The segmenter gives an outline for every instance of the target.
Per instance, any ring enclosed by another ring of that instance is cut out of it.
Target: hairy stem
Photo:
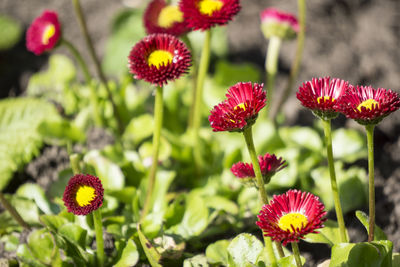
[[[276,76],[278,68],[278,63],[279,53],[282,40],[278,37],[271,37],[269,41],[265,64],[266,73],[267,95],[267,108],[268,106],[267,112],[271,107],[272,99],[274,95],[275,81]]]
[[[102,217],[100,209],[99,209],[92,211],[95,230],[96,242],[97,252],[97,256],[98,266],[100,267],[104,266],[105,257],[104,252],[103,230],[102,225]]]
[[[302,266],[300,254],[299,249],[297,242],[291,242],[293,254],[294,255],[297,267],[301,267]]]
[[[367,125],[366,128],[367,135],[368,157],[369,184],[369,225],[368,242],[370,242],[374,240],[375,217],[375,196],[374,173],[374,129],[375,125]]]

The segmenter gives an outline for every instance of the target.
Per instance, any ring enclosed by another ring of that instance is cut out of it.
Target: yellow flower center
[[[49,39],[54,36],[55,32],[55,26],[52,24],[48,24],[50,25],[47,25],[43,33],[42,38],[42,42],[45,46],[46,45],[49,43]]]
[[[357,108],[360,112],[362,111],[361,108],[363,107],[369,110],[371,110],[373,106],[374,105],[378,106],[379,104],[376,100],[372,99],[367,99],[369,100],[366,100],[359,104]]]
[[[244,110],[245,112],[246,108],[245,103],[241,103],[237,105],[234,109],[235,111],[240,108]]]
[[[76,202],[77,202],[79,206],[83,207],[91,204],[91,203],[96,196],[96,193],[94,188],[90,186],[82,185],[84,186],[80,186],[76,194]]]
[[[171,63],[173,59],[173,54],[167,51],[163,50],[155,50],[150,54],[148,58],[148,62],[149,66],[155,66],[158,70],[161,66],[165,66]]]
[[[222,1],[216,0],[203,0],[199,2],[199,9],[200,13],[210,16],[216,11],[218,11],[222,8],[224,4]]]
[[[288,231],[293,232],[293,230],[291,226],[293,225],[294,229],[300,228],[298,229],[300,229],[308,223],[307,217],[304,215],[300,213],[289,213],[284,215],[279,219],[278,225],[281,229],[285,231],[290,230]]]
[[[161,10],[161,11],[158,18],[158,25],[161,27],[165,28],[169,28],[176,22],[183,22],[184,18],[183,19],[183,14],[179,9],[177,6],[169,5],[171,6],[167,6]]]
[[[328,96],[321,96],[317,98],[318,105],[319,104],[322,102],[329,101],[330,97]],[[332,102],[333,101],[336,99],[332,98]]]

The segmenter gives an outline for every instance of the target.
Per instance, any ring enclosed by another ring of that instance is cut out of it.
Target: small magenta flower
[[[341,113],[342,113],[347,117],[355,120],[362,125],[369,125],[378,123],[385,117],[400,108],[400,102],[399,95],[395,92],[381,88],[375,89],[370,86],[356,86],[348,89],[339,102],[338,106]]]
[[[226,95],[227,99],[221,103],[217,105],[211,110],[211,114],[208,118],[213,131],[235,131],[242,132],[247,127],[251,126],[255,121],[257,119],[258,113],[266,104],[266,94],[263,90],[263,84],[254,83],[254,85],[250,82],[244,83],[240,82],[231,87]]]
[[[322,78],[312,78],[312,80],[304,83],[299,87],[299,91],[296,93],[297,97],[300,101],[303,106],[310,109],[315,115],[323,119],[330,119],[335,118],[338,114],[338,108],[337,104],[340,99],[344,94],[347,89],[351,87],[348,82],[336,78],[330,79],[330,77],[326,77]]]
[[[104,190],[101,182],[99,178],[88,174],[75,174],[69,181],[64,192],[63,199],[65,205],[68,211],[76,215],[86,215],[101,207],[103,202],[103,198]]]
[[[46,51],[52,50],[59,40],[61,36],[61,31],[57,13],[49,10],[45,10],[41,15],[34,20],[28,29],[26,35],[26,46],[28,50],[32,52],[36,55],[39,55]]]
[[[187,73],[188,69],[191,64],[191,56],[190,52],[184,43],[174,36],[167,34],[152,34],[144,38],[133,47],[129,56],[129,62],[130,72],[135,75],[135,79],[142,79],[155,85],[162,86],[169,81],[177,79],[183,74]]]
[[[324,227],[323,222],[327,219],[324,217],[326,213],[324,205],[320,202],[318,197],[306,192],[302,192],[298,190],[290,190],[281,195],[275,195],[269,204],[263,206],[258,216],[259,221],[255,223],[263,230],[264,236],[268,236],[277,241],[282,242],[284,246],[289,242],[299,242],[299,239],[303,239],[306,234],[313,233],[319,233],[315,230]]]
[[[289,40],[295,38],[299,30],[299,26],[297,18],[291,13],[286,13],[274,8],[267,8],[262,11],[260,15],[261,21],[261,28],[265,38],[277,37],[283,40]]]
[[[239,12],[241,8],[239,0],[180,0],[180,8],[184,15],[184,18],[187,23],[189,28],[193,28],[195,30],[207,30],[214,26],[219,25],[225,25]]]
[[[278,158],[273,154],[266,153],[264,156],[258,156],[258,159],[261,171],[265,184],[268,184],[272,176],[277,172],[287,167],[286,161],[282,159],[282,157]],[[253,165],[249,163],[238,162],[231,167],[231,172],[243,182],[251,185],[255,184],[255,175]]]
[[[165,0],[152,0],[149,4],[144,14],[144,25],[146,29],[147,34],[161,33],[165,33],[170,34],[175,36],[179,36],[191,30],[187,27],[182,13],[177,5],[170,5],[165,2]]]

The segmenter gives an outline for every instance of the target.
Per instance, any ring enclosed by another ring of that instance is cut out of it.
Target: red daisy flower
[[[246,83],[240,82],[231,87],[226,95],[227,99],[214,107],[209,118],[210,124],[214,131],[243,131],[245,127],[251,126],[255,121],[258,115],[258,112],[266,105],[266,93],[263,89],[263,84],[254,83],[254,87],[250,81]]]
[[[295,38],[299,30],[299,26],[297,18],[291,13],[286,13],[274,8],[267,8],[260,13],[261,20],[261,27],[265,37],[268,38],[274,36],[278,37],[282,39],[291,39]]]
[[[375,89],[370,86],[356,86],[358,87],[353,87],[346,91],[346,92],[338,103],[339,110],[347,117],[355,120],[362,125],[375,124],[379,123],[384,117],[400,108],[400,102],[399,95],[395,92],[381,88]]]
[[[183,14],[180,10],[178,6],[174,5],[169,5],[163,0],[152,0],[149,4],[144,14],[144,25],[148,34],[159,33],[165,33],[170,34],[175,36],[179,36],[189,31],[189,27],[186,27],[186,22],[184,21]]]
[[[207,30],[214,26],[219,25],[225,25],[239,12],[241,8],[239,0],[181,0],[179,5],[182,12],[183,12],[185,21],[187,21],[188,27],[197,30]]]
[[[61,34],[60,24],[58,20],[58,16],[56,12],[45,10],[42,15],[36,18],[32,23],[28,29],[26,35],[26,45],[27,49],[37,55],[39,55],[46,51],[52,50],[57,43],[60,38]]]
[[[287,166],[286,161],[282,159],[282,157],[278,158],[273,154],[266,153],[264,156],[258,156],[258,159],[262,175],[263,175],[264,181],[265,184],[269,183],[270,180],[273,175]],[[246,179],[246,183],[249,177],[251,181],[254,181],[255,175],[253,165],[249,163],[238,162],[231,167],[231,172],[237,177],[241,179]]]
[[[135,45],[132,49],[129,56],[129,62],[130,72],[135,75],[135,79],[142,79],[155,85],[162,86],[170,80],[178,79],[182,74],[186,73],[191,64],[191,56],[189,51],[185,44],[173,35],[165,34],[153,34],[148,36],[147,36]]]
[[[339,100],[343,95],[348,88],[352,86],[348,82],[338,79],[330,79],[330,77],[326,77],[322,78],[314,78],[310,81],[303,83],[296,95],[301,102],[303,106],[312,110],[314,114],[321,118],[326,119],[330,119],[335,118],[338,114],[338,109],[337,104]]]
[[[264,236],[268,236],[277,241],[282,242],[284,246],[289,242],[297,242],[307,234],[312,233],[319,233],[315,230],[324,227],[323,222],[327,219],[323,217],[326,215],[325,206],[319,201],[319,198],[310,193],[302,192],[298,190],[289,190],[284,194],[276,196],[275,194],[269,205],[263,206],[258,216],[259,221],[255,223],[262,229]]]
[[[99,178],[88,174],[75,174],[69,181],[64,192],[63,199],[64,203],[67,208],[68,212],[72,212],[76,215],[86,215],[99,208],[102,207],[104,190],[101,182]]]

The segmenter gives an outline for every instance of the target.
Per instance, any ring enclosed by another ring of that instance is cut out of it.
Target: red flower
[[[281,158],[282,157],[278,158],[273,154],[266,153],[264,156],[258,156],[258,159],[262,175],[263,175],[264,181],[267,184],[275,173],[288,166],[284,164],[287,162]],[[231,172],[237,177],[242,179],[245,178],[255,178],[255,174],[254,172],[253,165],[248,163],[238,162],[231,167]]]
[[[297,93],[297,97],[301,102],[303,106],[312,110],[314,114],[321,118],[326,119],[330,119],[335,118],[338,114],[338,109],[337,104],[339,100],[348,88],[352,86],[348,82],[335,78],[330,80],[330,77],[325,77],[323,78],[314,78],[310,81],[305,82],[299,89]]]
[[[324,227],[323,222],[327,219],[323,217],[327,214],[325,213],[324,206],[319,200],[320,199],[310,193],[302,192],[298,190],[288,190],[285,194],[274,196],[269,205],[264,205],[258,216],[259,221],[255,223],[263,230],[264,236],[268,236],[277,241],[282,242],[284,246],[289,242],[297,242],[307,234],[312,233],[319,233],[315,230]]]
[[[129,62],[130,72],[135,75],[135,79],[142,79],[155,85],[162,86],[171,80],[179,78],[182,74],[186,73],[191,64],[191,56],[189,51],[185,44],[174,36],[166,34],[154,34],[147,36],[135,45],[132,49],[129,56]]]
[[[179,5],[182,12],[183,12],[185,21],[187,21],[188,27],[197,30],[207,30],[214,26],[219,25],[225,25],[239,12],[241,8],[239,0],[181,0]]]
[[[63,199],[64,203],[67,208],[68,212],[72,212],[76,215],[86,215],[99,208],[102,207],[104,190],[102,186],[101,182],[99,178],[88,174],[75,174],[69,181],[64,192]]]
[[[245,127],[251,126],[255,121],[258,115],[258,112],[266,105],[266,94],[263,90],[263,84],[254,83],[254,87],[250,81],[246,83],[240,82],[231,87],[226,95],[227,99],[214,107],[209,118],[210,124],[214,131],[243,131]]]
[[[186,27],[186,22],[184,21],[183,14],[180,10],[178,6],[173,5],[169,5],[163,0],[152,0],[149,4],[144,14],[144,25],[148,34],[159,33],[165,33],[170,34],[175,36],[179,36],[189,31],[189,28]]]
[[[260,13],[261,20],[261,26],[265,37],[268,38],[274,36],[278,37],[282,39],[291,39],[295,38],[299,30],[299,26],[297,18],[291,13],[286,13],[274,8],[267,8]]]
[[[39,55],[46,51],[52,50],[57,43],[60,38],[61,34],[60,24],[58,20],[58,16],[56,12],[45,10],[42,15],[36,18],[32,23],[28,29],[26,35],[26,45],[27,49],[37,55]]]
[[[400,108],[400,102],[399,95],[395,92],[381,88],[375,89],[370,86],[358,86],[349,89],[342,97],[338,104],[340,112],[344,114],[347,117],[355,120],[362,125],[375,124],[379,123],[384,117]]]

